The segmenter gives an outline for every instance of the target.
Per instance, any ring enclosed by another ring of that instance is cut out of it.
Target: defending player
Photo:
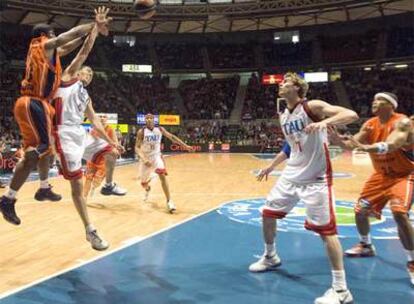
[[[337,236],[334,199],[332,184],[332,169],[329,157],[327,134],[327,128],[331,126],[347,124],[355,121],[358,117],[355,112],[338,106],[333,106],[321,100],[313,100],[307,101],[305,98],[309,85],[295,73],[287,73],[279,88],[279,96],[287,100],[287,107],[280,117],[281,126],[287,142],[291,148],[290,156],[280,178],[267,197],[262,213],[263,219],[263,233],[265,244],[265,251],[262,257],[257,262],[250,265],[249,270],[253,272],[261,272],[275,269],[281,265],[281,261],[276,251],[274,242],[276,231],[276,220],[284,218],[294,207],[300,199],[306,206],[306,217],[305,228],[319,234],[324,242],[332,268],[332,286],[323,296],[316,299],[315,304],[352,303],[353,299],[351,294],[347,287],[343,262],[342,248]],[[279,156],[283,159],[283,155]]]
[[[193,151],[192,147],[187,145],[180,139],[167,131],[162,127],[155,127],[154,120],[154,116],[148,113],[145,117],[145,122],[146,124],[144,128],[138,130],[135,151],[138,156],[139,154],[139,168],[141,184],[145,191],[144,202],[148,199],[151,188],[149,184],[150,183],[151,175],[154,171],[159,176],[161,183],[167,202],[167,206],[170,213],[172,213],[177,209],[171,198],[168,183],[166,177],[167,173],[161,151],[161,144],[162,136],[165,136],[173,142],[178,144],[188,151]]]
[[[357,134],[349,139],[331,133],[331,137],[334,142],[346,149],[358,149],[369,153],[375,171],[366,182],[355,206],[355,218],[360,238],[360,242],[344,253],[350,257],[370,257],[376,254],[375,248],[371,241],[369,216],[380,218],[382,210],[388,203],[393,214],[394,219],[397,224],[399,237],[408,257],[407,268],[412,284],[414,284],[414,233],[408,217],[413,200],[414,168],[414,122],[404,115],[394,112],[398,105],[398,100],[396,95],[386,92],[382,92],[375,95],[372,107],[372,111],[375,117],[368,120]]]
[[[91,100],[85,87],[89,85],[92,80],[93,75],[92,68],[85,66],[81,67],[91,50],[97,35],[97,28],[95,27],[85,41],[83,46],[76,57],[65,70],[62,77],[62,83],[56,94],[53,104],[56,112],[54,124],[54,134],[56,151],[60,160],[61,168],[62,173],[65,179],[70,180],[72,192],[72,198],[86,230],[86,237],[94,249],[99,250],[104,250],[108,248],[109,244],[98,235],[96,229],[90,222],[86,206],[86,202],[83,196],[82,169],[82,158],[86,160],[96,160],[101,157],[105,157],[107,161],[109,159],[113,169],[117,155],[112,148],[123,149],[108,137],[101,123],[99,118],[94,111]],[[104,140],[95,138],[86,132],[82,125],[85,114],[96,130]],[[117,191],[117,187],[114,183],[112,187],[114,191]]]
[[[93,196],[96,188],[100,186],[106,175],[106,168],[105,162],[109,162],[103,157],[98,158],[87,162],[86,170],[85,174],[84,195],[86,200],[89,196]],[[125,195],[127,192],[119,187],[111,187],[112,183],[112,172],[107,177],[106,182],[107,186],[101,190],[110,194],[121,195]],[[104,115],[100,117],[102,126],[104,127],[105,132],[112,141],[119,145],[118,139],[112,127],[107,124],[107,117]],[[94,128],[90,133],[93,137],[98,139],[101,138],[98,131]],[[110,160],[109,161],[110,170],[113,171],[112,167],[116,164]],[[118,154],[117,150],[113,151]]]
[[[98,8],[95,12],[95,22],[78,26],[56,37],[52,27],[45,24],[36,25],[32,32],[32,38],[26,60],[26,72],[21,85],[21,96],[16,102],[14,108],[14,115],[22,134],[25,150],[25,158],[18,163],[7,192],[0,199],[0,209],[5,220],[18,226],[21,222],[15,211],[16,196],[32,170],[37,167],[39,172],[40,180],[40,188],[35,195],[36,200],[46,200],[59,201],[61,196],[53,192],[48,181],[49,159],[51,152],[51,135],[52,129],[51,122],[55,113],[49,103],[54,96],[60,84],[61,78],[61,70],[60,57],[69,53],[81,44],[81,38],[90,32],[96,23],[102,32],[106,32],[106,26],[110,20],[104,13],[105,8]]]

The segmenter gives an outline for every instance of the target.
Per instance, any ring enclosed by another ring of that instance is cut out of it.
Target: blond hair
[[[304,98],[306,95],[308,91],[309,87],[308,83],[300,76],[296,73],[292,72],[289,72],[284,75],[284,78],[287,79],[287,78],[292,81],[295,86],[299,87],[298,94],[300,98]]]

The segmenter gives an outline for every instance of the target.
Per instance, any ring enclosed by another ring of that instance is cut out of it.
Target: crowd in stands
[[[262,85],[260,79],[256,73],[253,73],[249,80],[248,85],[246,89],[245,99],[242,110],[242,119],[246,120],[265,119],[270,119],[276,117],[277,113],[276,104],[276,100],[278,96],[278,85]]]
[[[265,66],[280,66],[282,62],[284,65],[307,65],[311,64],[312,58],[312,42],[302,42],[300,43],[294,43],[272,44],[267,44],[263,45],[263,57]]]
[[[166,70],[171,69],[199,69],[203,68],[203,58],[201,48],[201,46],[182,43],[176,44],[169,43],[165,44],[158,44],[154,47],[161,67]]]
[[[338,104],[338,99],[334,88],[332,83],[330,82],[323,82],[319,83],[310,83],[309,86],[309,90],[307,95],[307,99],[309,100],[314,99],[319,99],[327,102],[331,104]]]
[[[370,31],[363,35],[359,34],[333,36],[335,37],[320,37],[322,54],[324,62],[331,63],[336,63],[352,61],[374,60],[377,52],[377,48],[379,37],[378,31]]]
[[[402,112],[411,115],[414,113],[414,68],[411,67],[406,69],[380,70],[376,70],[366,71],[361,69],[355,70],[347,70],[342,73],[342,77],[350,102],[354,109],[362,117],[369,117],[371,113],[370,109],[373,98],[376,93],[384,91],[391,92],[397,95],[399,101],[398,112]]]
[[[214,44],[208,46],[208,55],[211,65],[212,69],[240,68],[249,68],[257,66],[255,57],[254,52],[254,42],[249,44]]]
[[[179,90],[185,106],[188,112],[187,119],[227,119],[232,111],[236,97],[238,85],[239,85],[239,76],[233,76],[235,77],[220,79],[213,79],[203,78],[196,80],[185,80],[180,83]]]
[[[389,58],[403,57],[408,56],[412,56],[414,53],[414,32],[412,27],[403,27],[399,28],[395,27],[391,29],[392,35],[388,35],[387,44],[387,52],[386,56]]]
[[[107,74],[103,76],[96,75],[88,90],[94,101],[95,111],[108,113],[117,112],[121,118],[128,122],[135,118],[136,113],[151,113],[176,114],[178,110],[171,91],[168,87],[169,77],[145,77],[127,76],[120,74]]]
[[[255,122],[243,122],[239,125],[230,125],[225,121],[216,120],[212,121],[203,121],[200,123],[193,122],[184,124],[182,128],[178,129],[175,133],[189,143],[194,144],[199,144],[214,143],[218,144],[223,143],[228,143],[240,145],[251,145],[260,146],[263,150],[271,148],[280,148],[284,141],[282,131],[276,122],[267,121]]]
[[[264,67],[308,65],[315,63],[313,59],[322,57],[322,62],[316,63],[340,63],[367,60],[374,60],[383,55],[379,43],[385,43],[385,55],[389,58],[412,56],[414,52],[414,33],[412,27],[406,26],[400,26],[382,30],[369,30],[364,33],[345,34],[333,36],[327,33],[310,40],[302,40],[297,43],[278,43],[255,41],[252,35],[252,41],[228,44],[213,42],[207,44],[177,41],[172,40],[168,42],[141,42],[139,38],[130,34],[129,36],[99,37],[88,61],[89,64],[95,67],[114,68],[120,70],[123,64],[151,64],[164,70],[185,69],[202,69],[208,67],[212,69],[230,69],[257,68],[262,62]],[[1,31],[0,60],[24,60],[26,55],[31,33],[31,26],[25,26],[7,25],[8,31]],[[73,54],[62,60],[67,64],[73,58]],[[58,34],[63,30],[57,29]],[[135,37],[136,41],[130,43]]]
[[[192,119],[215,120],[188,126],[177,132],[191,142],[197,143],[214,141],[261,145],[262,146],[280,144],[280,133],[277,127],[264,123],[254,124],[255,119],[274,119],[277,115],[276,101],[278,92],[278,85],[263,86],[258,75],[252,74],[247,85],[241,113],[243,122],[238,128],[216,120],[228,119],[233,110],[240,81],[239,76],[220,79],[203,78],[196,80],[182,80],[176,93],[169,86],[169,78],[158,76],[151,77],[120,73],[121,63],[140,64],[152,63],[155,59],[163,69],[202,69],[208,58],[211,69],[244,68],[255,67],[262,59],[265,66],[286,65],[305,65],[311,63],[315,46],[311,43],[303,42],[296,44],[263,44],[257,48],[253,43],[227,45],[217,44],[204,46],[181,43],[162,43],[151,46],[138,43],[132,45],[113,45],[113,37],[98,39],[87,63],[96,69],[94,79],[88,89],[97,112],[118,113],[121,120],[127,123],[133,122],[137,112],[146,113],[183,114],[184,119]],[[414,103],[414,67],[403,69],[365,71],[361,69],[342,70],[342,80],[352,106],[362,117],[369,117],[371,104],[374,94],[380,91],[394,92],[399,98],[399,112],[413,115]],[[0,98],[0,142],[10,146],[19,144],[18,129],[13,119],[12,108],[19,91],[22,70],[12,70],[10,60],[20,60],[23,65],[31,32],[25,27],[14,29],[2,32],[0,48],[1,79]],[[343,62],[360,60],[375,59],[380,35],[379,31],[371,31],[363,35],[350,35],[335,37],[320,37],[322,57],[326,63]],[[386,55],[391,58],[414,55],[414,34],[411,28],[394,28],[388,32]],[[327,83],[311,83],[308,98],[325,100],[333,104],[339,103],[332,82]],[[176,102],[181,97],[187,114],[181,113]],[[76,54],[72,54],[63,59],[63,66],[67,65]],[[133,135],[128,135],[123,139],[128,147],[133,140]],[[102,72],[102,68],[115,68]]]

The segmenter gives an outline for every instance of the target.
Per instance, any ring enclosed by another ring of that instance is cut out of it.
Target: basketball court
[[[330,286],[331,274],[320,238],[303,228],[304,210],[300,204],[279,226],[277,246],[283,264],[277,271],[260,274],[249,273],[248,267],[263,251],[259,209],[277,177],[278,171],[266,182],[258,183],[255,179],[256,171],[267,165],[272,156],[247,154],[178,154],[166,158],[172,197],[177,206],[177,214],[168,214],[160,184],[157,179],[153,184],[149,202],[142,203],[143,192],[137,180],[137,163],[116,167],[115,180],[129,191],[126,197],[107,197],[98,195],[88,202],[91,217],[99,231],[112,245],[105,253],[95,252],[85,239],[84,230],[71,201],[69,183],[60,176],[51,180],[57,192],[64,195],[63,201],[56,203],[41,203],[34,201],[33,194],[39,185],[36,181],[27,183],[19,193],[19,200],[16,206],[23,225],[16,227],[0,220],[1,245],[0,303],[170,303],[310,303]],[[375,258],[345,259],[348,283],[356,303],[414,303],[414,293],[405,269],[405,256],[397,237],[397,231],[390,212],[385,211],[382,220],[372,222],[372,235],[379,255]],[[371,169],[369,165],[353,165],[351,154],[336,156],[333,161],[339,230],[343,247],[348,248],[359,240],[353,220],[352,204]]]

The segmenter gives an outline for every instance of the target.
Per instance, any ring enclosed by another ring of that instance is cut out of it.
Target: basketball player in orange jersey
[[[102,182],[106,175],[105,157],[98,157],[95,159],[90,160],[92,161],[87,161],[87,165],[85,175],[84,192],[84,196],[86,200],[90,196],[92,197],[96,188],[100,186]],[[100,117],[102,126],[103,126],[106,133],[116,144],[119,144],[118,139],[115,132],[112,127],[107,124],[107,116],[103,115]],[[95,128],[91,130],[91,135],[96,138],[100,138],[99,133]],[[107,184],[111,184],[112,180],[106,180]],[[118,151],[114,148],[114,152],[118,155]],[[122,194],[126,194],[125,190]]]
[[[167,173],[164,160],[161,153],[161,146],[162,136],[165,136],[173,142],[178,144],[188,151],[193,151],[192,147],[184,143],[181,139],[165,130],[163,127],[156,127],[154,121],[154,116],[148,113],[145,117],[145,127],[138,130],[135,148],[136,155],[139,155],[139,168],[141,184],[145,191],[144,201],[147,201],[151,188],[149,184],[151,179],[151,175],[154,171],[159,176],[161,183],[167,202],[168,211],[172,213],[176,211],[176,207],[170,197],[169,186],[166,177]]]
[[[414,284],[414,233],[408,217],[413,200],[414,168],[414,123],[404,115],[394,112],[398,105],[398,100],[396,95],[386,92],[382,92],[375,95],[371,110],[375,116],[364,123],[359,133],[348,139],[332,134],[333,141],[346,149],[358,149],[369,153],[374,168],[374,172],[365,183],[355,207],[355,218],[360,238],[360,242],[350,249],[345,251],[345,255],[351,257],[370,257],[376,254],[374,246],[371,242],[369,216],[380,218],[382,209],[389,204],[398,228],[399,237],[408,257],[407,269],[411,279],[411,283]]]
[[[305,228],[319,234],[324,244],[330,262],[332,278],[332,285],[322,296],[315,299],[314,304],[349,304],[353,302],[353,297],[347,286],[343,260],[343,251],[337,235],[337,229],[335,215],[335,202],[332,185],[332,168],[328,149],[327,128],[332,126],[348,124],[358,119],[358,115],[354,111],[338,106],[331,105],[321,100],[306,100],[306,94],[309,87],[305,80],[295,73],[287,73],[279,87],[279,96],[286,100],[287,107],[279,118],[286,141],[290,148],[290,153],[278,153],[271,166],[262,170],[258,177],[259,181],[270,172],[274,166],[288,159],[281,176],[268,195],[262,211],[263,226],[264,254],[260,259],[249,266],[249,271],[257,273],[274,270],[281,266],[281,260],[277,253],[275,242],[277,220],[283,219],[300,200],[306,205],[306,215]]]
[[[38,167],[41,187],[35,194],[35,199],[56,201],[60,200],[61,196],[53,193],[48,182],[49,158],[51,151],[51,121],[55,112],[48,102],[54,97],[61,80],[61,72],[60,57],[69,53],[82,43],[81,38],[90,32],[96,23],[103,34],[107,32],[107,24],[112,20],[106,17],[108,11],[102,7],[95,11],[95,22],[78,26],[56,37],[52,27],[45,24],[38,25],[33,28],[31,41],[26,62],[26,73],[21,85],[21,96],[16,102],[14,108],[14,115],[22,134],[25,150],[25,158],[17,165],[8,190],[0,199],[0,209],[5,220],[18,226],[21,222],[15,211],[16,196],[18,191],[22,186],[33,169]]]

